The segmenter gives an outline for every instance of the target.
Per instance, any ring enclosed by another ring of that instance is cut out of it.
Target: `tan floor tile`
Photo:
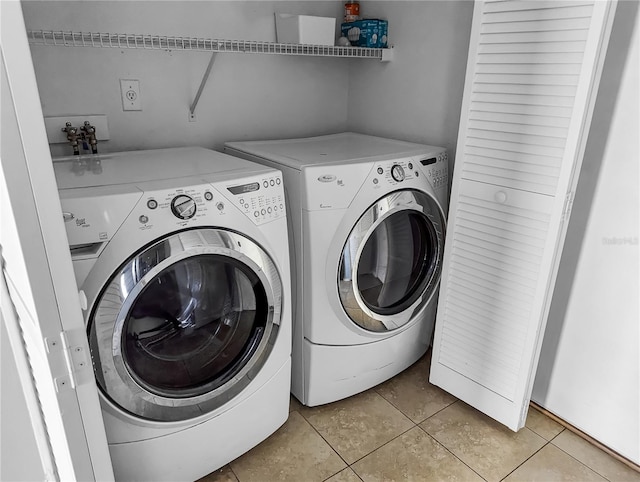
[[[525,426],[542,437],[547,440],[551,440],[563,431],[564,427],[539,411],[530,406]]]
[[[489,481],[495,481],[500,480],[531,456],[545,444],[545,440],[525,427],[516,433],[503,426],[460,401],[458,401],[443,410],[425,421],[420,426],[476,472]]]
[[[417,426],[357,462],[352,467],[357,474],[366,482],[385,481],[462,481],[466,482],[483,481],[480,477],[455,457],[440,444]]]
[[[326,482],[362,482],[361,480],[351,468],[347,468],[342,471],[328,479]]]
[[[456,401],[456,398],[428,382],[430,362],[430,352],[406,370],[393,378],[375,388],[376,391],[401,411],[415,423],[419,423]]]
[[[553,445],[548,444],[507,477],[503,482],[514,482],[519,481],[536,482],[606,482],[606,480],[595,472],[575,459]]]
[[[289,413],[296,411],[299,412],[303,406],[296,398],[295,396],[291,395],[290,394],[290,398]]]
[[[568,430],[566,430],[553,440],[552,443],[576,459],[589,467],[607,479],[618,482],[640,482],[640,474],[623,463],[610,456],[605,452],[572,432]]]
[[[238,482],[238,480],[228,464],[214,472],[198,480],[197,482]]]
[[[346,467],[345,463],[317,433],[298,412],[292,412],[287,421],[276,433],[253,449],[230,464],[240,482],[289,481],[322,481]]]
[[[301,413],[309,422],[349,465],[415,425],[409,419],[373,390],[370,390],[347,399],[318,407],[304,407]]]

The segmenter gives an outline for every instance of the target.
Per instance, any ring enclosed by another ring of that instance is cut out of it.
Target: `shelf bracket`
[[[212,54],[206,69],[202,80],[193,102],[190,107],[189,114],[189,118],[191,121],[195,120],[195,111],[201,95],[205,86],[207,82],[213,65],[217,56],[217,52],[212,52]]]

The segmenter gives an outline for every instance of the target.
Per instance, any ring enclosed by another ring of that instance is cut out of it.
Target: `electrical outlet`
[[[125,111],[142,111],[139,81],[138,80],[130,79],[120,79],[121,92],[123,109]]]
[[[66,116],[45,117],[44,120],[49,144],[53,144],[68,143],[67,134],[61,130],[65,127],[68,121],[75,127],[79,129],[83,126],[86,120],[96,129],[96,139],[99,141],[105,141],[110,139],[106,115],[72,115]]]

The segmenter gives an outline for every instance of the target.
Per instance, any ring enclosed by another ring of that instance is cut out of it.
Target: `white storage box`
[[[335,43],[335,32],[336,18],[300,15],[276,14],[275,15],[276,22],[277,42],[282,43],[325,45],[333,46]]]

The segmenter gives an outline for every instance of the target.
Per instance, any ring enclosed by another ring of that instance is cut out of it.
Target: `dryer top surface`
[[[92,156],[76,156],[54,159],[54,170],[59,190],[66,189],[133,184],[151,181],[168,180],[193,176],[219,174],[226,177],[235,172],[239,178],[249,175],[262,173],[271,169],[252,162],[208,149],[197,147],[178,148],[134,151],[104,154]]]
[[[388,160],[413,156],[428,156],[444,150],[444,148],[401,141],[354,133],[347,132],[338,134],[306,138],[262,141],[234,142],[229,142],[224,145],[228,149],[243,152],[299,170],[306,166],[338,163],[343,164]]]

